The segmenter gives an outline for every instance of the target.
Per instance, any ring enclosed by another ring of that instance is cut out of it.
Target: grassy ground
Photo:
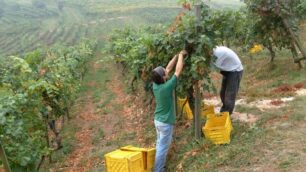
[[[255,97],[253,98],[264,97],[282,97],[286,95],[286,92],[277,94],[276,95],[272,90],[283,85],[287,85],[287,84],[292,86],[299,83],[306,83],[305,75],[306,71],[305,69],[299,69],[297,65],[293,63],[291,56],[286,52],[282,52],[278,53],[278,57],[273,64],[269,62],[269,56],[264,52],[253,59],[249,59],[248,55],[244,55],[243,60],[246,73],[245,72],[244,78],[242,82],[241,94],[250,97],[248,98]],[[288,95],[289,97],[290,93],[290,91]]]

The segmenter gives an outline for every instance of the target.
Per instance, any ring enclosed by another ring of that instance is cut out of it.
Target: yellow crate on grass
[[[128,151],[116,150],[105,155],[106,169],[107,172],[143,172],[144,167],[143,166],[143,162],[142,153],[140,152]]]
[[[186,119],[191,120],[193,119],[193,114],[188,101],[186,103],[186,98],[178,98],[178,102],[180,110],[182,109],[183,105],[184,105],[183,112]],[[201,107],[201,116],[202,118],[206,118],[208,114],[215,114],[215,109],[213,105],[202,104]],[[185,105],[183,104],[185,103]]]
[[[184,105],[183,111],[184,115],[187,120],[192,120],[193,118],[193,114],[188,101],[187,100],[186,102],[187,98],[178,98],[178,102],[180,110],[181,110]],[[185,102],[185,106],[184,104]]]
[[[148,172],[153,170],[155,158],[156,149],[154,148],[142,148],[134,147],[130,145],[129,146],[121,147],[120,149],[124,151],[131,151],[140,152],[142,153],[143,161],[144,171],[148,171]]]
[[[218,115],[214,115],[210,114],[208,115],[207,120],[204,127],[203,126],[202,130],[206,138],[210,140],[215,144],[223,144],[230,143],[230,137],[232,129],[232,125],[230,117],[228,112],[223,112]]]

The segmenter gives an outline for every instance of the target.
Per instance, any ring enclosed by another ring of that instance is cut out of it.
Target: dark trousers
[[[235,106],[235,101],[239,88],[240,82],[242,77],[243,71],[235,72],[231,72],[221,71],[222,76],[223,75],[221,91],[220,92],[221,102],[222,100],[223,105],[221,108],[220,112],[229,112],[229,114],[232,114],[233,111]]]

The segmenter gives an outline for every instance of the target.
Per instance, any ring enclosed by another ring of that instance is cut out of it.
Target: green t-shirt
[[[154,114],[154,119],[160,122],[166,123],[169,124],[175,124],[176,118],[175,114],[174,113],[173,94],[173,90],[175,89],[177,81],[177,77],[174,75],[173,75],[170,80],[169,80],[163,84],[158,85],[158,84],[153,83],[153,92],[155,97],[156,103],[156,108]]]

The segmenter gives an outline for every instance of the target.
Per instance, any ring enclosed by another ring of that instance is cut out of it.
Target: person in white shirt
[[[220,72],[223,76],[221,89],[220,93],[220,97],[223,104],[221,108],[220,112],[229,112],[229,114],[232,114],[235,106],[235,101],[239,88],[239,87],[243,72],[243,66],[237,54],[232,50],[227,47],[223,46],[217,46],[217,47],[213,49],[213,54],[214,58],[213,62],[216,67],[220,69]]]

